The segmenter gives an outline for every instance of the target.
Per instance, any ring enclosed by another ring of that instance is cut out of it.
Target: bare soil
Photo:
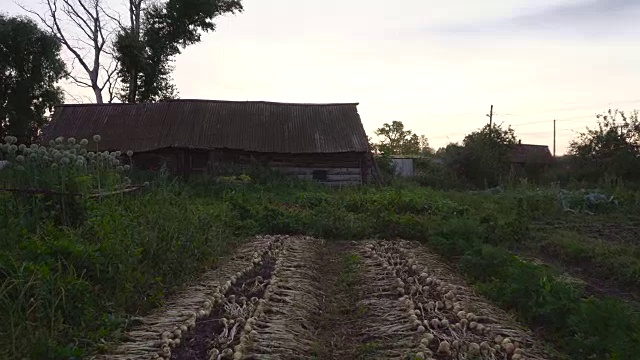
[[[182,340],[181,344],[172,352],[171,360],[209,360],[208,352],[215,342],[213,338],[223,331],[224,327],[222,320],[224,312],[222,305],[218,304],[212,310],[210,315],[199,320],[196,324],[195,328],[186,335]],[[224,295],[227,297],[231,295],[235,295],[237,300],[243,297],[249,300],[253,297],[262,298],[268,283],[271,278],[275,265],[275,259],[267,255],[263,260],[261,265],[256,267],[241,277],[236,282]],[[258,276],[262,277],[265,286],[254,288],[253,286],[256,282]],[[240,336],[236,336],[228,346],[232,348],[239,342]]]

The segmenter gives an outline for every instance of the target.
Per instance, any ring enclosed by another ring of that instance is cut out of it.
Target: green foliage
[[[429,147],[428,140],[425,136],[419,136],[410,130],[405,130],[402,122],[398,121],[394,121],[390,124],[386,123],[380,128],[376,130],[375,134],[383,138],[379,144],[375,144],[372,148],[377,152],[386,155],[425,155],[432,154],[434,150]]]
[[[181,49],[200,41],[201,32],[215,31],[214,19],[219,16],[230,13],[232,14],[243,10],[240,0],[169,0],[164,3],[152,4],[145,8],[141,24],[132,23],[131,28],[124,28],[118,33],[114,46],[116,53],[116,59],[120,61],[121,66],[118,74],[124,86],[121,100],[131,102],[150,102],[177,97],[175,86],[171,83],[172,61],[175,56],[181,53]]]
[[[516,138],[512,129],[502,129],[500,125],[494,126],[491,128],[487,125],[482,130],[471,133],[465,137],[461,151],[455,153],[452,160],[454,168],[457,168],[460,174],[470,182],[479,188],[493,187],[502,183],[509,173],[510,165],[510,145],[516,144]]]
[[[14,239],[4,239],[0,252],[0,332],[0,358],[12,358],[63,359],[75,354],[78,358],[85,355],[87,350],[97,350],[101,341],[115,341],[128,324],[131,315],[143,314],[160,305],[168,293],[181,286],[205,267],[215,264],[220,256],[226,254],[242,224],[222,201],[214,204],[181,194],[180,188],[167,188],[140,195],[114,196],[89,204],[88,221],[77,229],[45,225],[37,232],[30,232],[20,226],[19,222],[12,222],[2,233],[17,234]]]
[[[540,247],[544,247],[546,252],[560,259],[566,263],[586,268],[589,273],[599,274],[600,277],[608,279],[612,283],[616,283],[623,287],[640,288],[640,246],[633,244],[619,244],[611,241],[595,239],[573,231],[563,230],[558,230],[539,234]]]
[[[31,19],[20,17],[10,17],[0,14],[0,138],[10,135],[18,137],[23,141],[29,143],[34,141],[43,125],[47,122],[46,112],[63,102],[63,91],[55,84],[66,76],[66,68],[60,56],[60,44],[53,36],[42,30]]]
[[[476,188],[485,189],[508,183],[512,171],[510,155],[512,145],[516,144],[517,140],[513,128],[503,129],[501,125],[495,125],[491,128],[487,125],[480,130],[468,134],[464,139],[462,145],[452,143],[438,150],[435,154],[436,161],[422,162],[418,168],[417,180],[421,185],[441,189],[449,189]],[[539,169],[530,169],[539,177]]]
[[[628,114],[622,111],[609,109],[606,114],[597,114],[598,124],[597,129],[588,129],[570,144],[569,152],[573,157],[573,167],[581,170],[578,176],[583,179],[593,181],[598,180],[606,174],[613,176],[635,181],[640,180],[640,123],[637,110]]]
[[[98,135],[93,137],[96,144],[91,144],[85,138],[77,142],[75,138],[64,139],[60,137],[46,146],[18,144],[16,137],[6,136],[4,144],[0,144],[0,160],[9,161],[9,167],[0,171],[0,182],[4,188],[16,190],[14,197],[2,204],[6,211],[22,215],[22,223],[29,228],[36,228],[48,218],[54,220],[56,224],[77,225],[85,220],[86,204],[83,196],[118,189],[131,182],[125,175],[129,170],[129,165],[120,165],[120,152],[90,152],[90,145],[97,146]]]
[[[0,318],[9,320],[0,323],[0,358],[42,358],[41,354],[54,354],[53,358],[67,357],[71,354],[86,356],[100,349],[103,338],[107,344],[118,339],[129,323],[131,316],[143,314],[162,303],[166,296],[206,268],[211,266],[236,243],[235,239],[262,233],[304,234],[328,239],[401,238],[419,240],[458,266],[480,293],[513,312],[528,325],[541,329],[548,339],[572,358],[587,358],[591,355],[617,354],[618,358],[634,358],[640,343],[637,330],[638,314],[618,301],[597,299],[584,300],[584,291],[560,280],[553,272],[514,256],[509,250],[535,240],[530,231],[531,224],[549,217],[565,216],[552,190],[510,189],[498,194],[449,193],[411,186],[379,188],[331,189],[304,182],[274,183],[258,171],[243,170],[252,180],[248,182],[212,182],[205,179],[188,185],[158,180],[144,194],[104,198],[101,202],[88,202],[87,222],[76,228],[45,225],[37,232],[23,226],[18,215],[7,210],[0,219],[0,225],[8,236],[0,241]],[[638,203],[629,202],[620,211],[637,210]],[[589,319],[603,319],[605,325],[590,326]],[[356,259],[348,257],[344,264],[355,265]],[[66,301],[59,301],[63,292]]]

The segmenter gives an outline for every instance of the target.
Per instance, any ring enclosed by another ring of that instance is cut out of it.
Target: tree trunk
[[[130,9],[131,30],[135,37],[136,45],[135,49],[139,49],[140,41],[140,23],[141,5],[143,0],[130,0]],[[128,98],[128,103],[136,103],[137,97],[138,74],[138,70],[135,65],[130,72],[130,78]]]
[[[97,87],[97,85],[93,87],[93,89],[96,99],[96,103],[99,104],[103,104],[103,99],[102,92],[99,87]]]

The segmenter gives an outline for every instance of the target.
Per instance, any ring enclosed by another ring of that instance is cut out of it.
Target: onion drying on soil
[[[208,272],[197,285],[191,287],[163,308],[145,318],[127,334],[127,340],[110,355],[101,356],[100,359],[171,359],[175,360],[306,359],[317,359],[318,349],[335,346],[330,337],[318,333],[331,330],[319,325],[328,314],[323,313],[333,296],[324,276],[339,276],[335,273],[323,274],[324,241],[308,237],[265,236],[257,238],[238,249],[235,256],[217,270]],[[361,344],[366,352],[323,352],[337,354],[360,354],[358,358],[375,359],[444,359],[523,360],[552,359],[529,333],[516,325],[508,315],[477,296],[439,260],[418,244],[399,240],[352,242],[339,247],[341,253],[354,255],[359,260],[357,298],[351,297],[355,311],[361,311],[356,320],[338,324],[352,339],[341,344]]]
[[[404,358],[408,355],[418,359],[519,359],[552,359],[534,339],[532,334],[517,326],[509,316],[477,295],[434,255],[428,252],[417,243],[399,240],[395,241],[370,241],[362,243],[359,250],[367,267],[365,274],[365,284],[374,285],[378,291],[370,294],[367,306],[376,311],[372,321],[377,321],[376,328],[381,338],[395,337],[395,349],[386,349],[378,354],[379,358]],[[380,301],[385,296],[388,301]]]

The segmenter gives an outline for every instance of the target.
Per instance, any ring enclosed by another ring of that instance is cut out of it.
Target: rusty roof
[[[43,131],[43,140],[47,142],[60,136],[90,139],[95,134],[101,135],[100,150],[131,150],[139,152],[169,147],[203,149],[223,148],[262,152],[293,153],[319,153],[368,152],[368,140],[357,110],[357,103],[334,104],[306,104],[257,101],[180,100],[173,100],[155,103],[135,104],[83,104],[63,105],[56,108],[52,120]]]
[[[544,145],[524,144],[515,144],[511,146],[511,161],[514,163],[538,163],[547,164],[553,162],[553,157],[550,151],[548,146]]]

